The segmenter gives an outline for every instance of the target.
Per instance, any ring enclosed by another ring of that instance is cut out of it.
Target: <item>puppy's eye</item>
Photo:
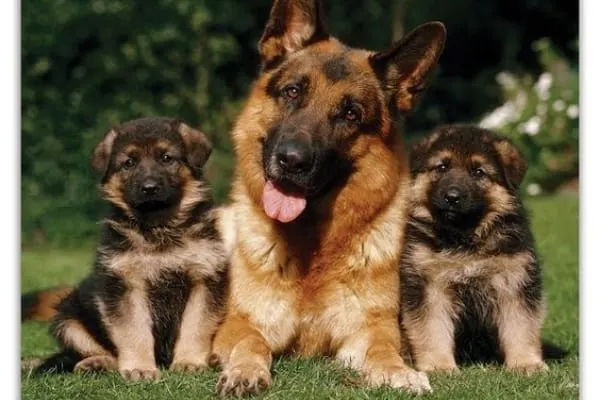
[[[171,156],[166,153],[165,153],[161,155],[161,161],[165,164],[170,164],[173,160],[173,158]]]
[[[123,164],[123,168],[126,169],[130,169],[134,167],[137,163],[135,159],[131,158],[128,158]]]
[[[446,163],[441,163],[434,168],[436,172],[440,173],[444,173],[448,171],[449,169],[449,165]]]
[[[286,86],[283,90],[283,94],[287,99],[294,100],[298,98],[300,94],[300,89],[298,86],[294,85],[289,85],[291,86]]]
[[[360,113],[356,110],[352,108],[347,108],[344,112],[344,119],[349,122],[355,122],[355,123],[360,121]]]
[[[486,174],[485,170],[481,168],[476,168],[472,171],[472,175],[477,178],[480,178],[485,176]]]

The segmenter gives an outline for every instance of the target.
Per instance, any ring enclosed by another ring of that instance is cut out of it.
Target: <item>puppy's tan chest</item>
[[[513,254],[487,256],[483,255],[452,252],[437,252],[424,248],[417,248],[412,255],[412,262],[420,273],[427,277],[430,282],[440,285],[445,285],[457,283],[467,283],[474,279],[484,279],[497,288],[515,287],[527,277],[526,266],[532,259],[532,255],[526,252]]]
[[[177,271],[185,272],[193,280],[200,280],[215,273],[224,260],[224,253],[219,244],[201,240],[185,243],[181,246],[165,251],[150,251],[146,249],[137,249],[118,254],[103,257],[102,261],[106,268],[124,278],[130,285],[143,287],[147,282],[159,280],[162,273]]]

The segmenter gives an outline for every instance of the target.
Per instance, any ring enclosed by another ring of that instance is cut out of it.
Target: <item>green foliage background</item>
[[[95,189],[97,179],[89,166],[89,155],[94,145],[113,124],[145,115],[177,116],[202,129],[211,137],[215,150],[207,168],[217,200],[225,200],[234,162],[228,131],[258,67],[256,45],[269,11],[271,0],[158,0],[151,2],[139,0],[22,0],[21,5],[22,52],[21,64],[22,240],[25,245],[48,241],[66,246],[96,235],[96,222],[104,211]],[[546,36],[576,68],[578,53],[573,45],[578,35],[578,2],[523,0],[457,0],[450,2],[439,0],[324,0],[330,31],[350,45],[381,50],[389,45],[395,16],[390,10],[399,1],[405,16],[400,24],[408,30],[427,20],[442,20],[448,28],[448,41],[437,76],[416,113],[407,123],[408,135],[417,135],[439,123],[478,121],[482,115],[502,103],[502,93],[493,77],[502,70],[537,74],[542,68],[531,48],[532,41]]]

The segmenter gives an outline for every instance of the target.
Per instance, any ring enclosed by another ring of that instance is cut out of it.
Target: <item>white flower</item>
[[[565,109],[566,105],[564,101],[560,99],[557,99],[553,104],[553,109],[558,112],[559,112]]]
[[[515,99],[515,102],[516,108],[519,113],[522,112],[525,107],[527,103],[527,94],[523,91],[519,91]]]
[[[534,87],[540,99],[545,100],[549,99],[549,91],[552,85],[553,79],[551,74],[547,72],[543,72],[540,76]]]
[[[487,129],[494,129],[499,128],[503,126],[508,122],[515,121],[518,117],[520,113],[517,109],[514,103],[508,102],[497,108],[483,118],[479,124],[480,127]]]
[[[536,115],[532,117],[522,125],[522,132],[531,135],[535,135],[539,132],[541,125],[541,121],[540,117]]]
[[[536,107],[536,113],[541,116],[545,116],[548,108],[546,104],[538,104]]]
[[[536,196],[540,194],[542,191],[540,185],[536,183],[532,183],[527,186],[527,193],[532,196]]]
[[[515,89],[517,86],[517,81],[513,74],[503,71],[496,75],[496,80],[500,85],[506,89],[511,90]]]
[[[569,118],[574,119],[578,117],[579,113],[578,105],[574,104],[568,107],[566,112],[569,117]]]

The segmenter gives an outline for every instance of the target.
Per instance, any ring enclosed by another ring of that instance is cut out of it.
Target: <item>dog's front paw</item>
[[[414,370],[405,366],[399,366],[401,367],[396,367],[381,369],[376,369],[366,374],[367,383],[371,386],[389,386],[393,388],[400,388],[412,393],[421,394],[432,392],[432,389],[427,376],[425,372]]]
[[[105,355],[99,355],[97,356],[91,356],[80,361],[75,365],[74,370],[76,372],[90,372],[109,371],[113,371],[117,370],[117,361],[114,357]]]
[[[217,385],[217,390],[221,396],[230,395],[241,396],[258,393],[271,386],[271,376],[270,371],[261,365],[256,363],[244,363],[225,369],[220,375]]]
[[[154,368],[155,369],[120,369],[119,372],[124,379],[135,382],[140,381],[151,381],[159,379],[160,373],[158,369]]]
[[[548,365],[542,361],[536,361],[538,362],[518,363],[512,363],[507,365],[508,370],[524,374],[524,375],[529,376],[548,371],[549,369]]]

